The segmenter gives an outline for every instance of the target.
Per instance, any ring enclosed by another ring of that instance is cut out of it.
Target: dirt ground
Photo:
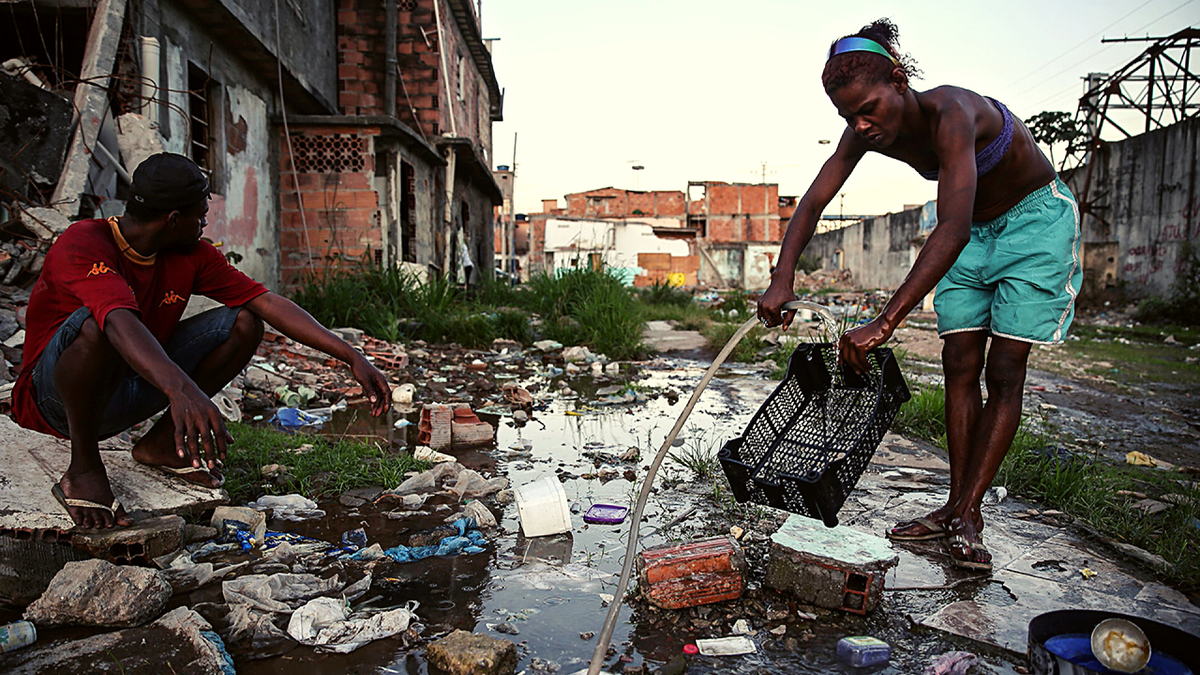
[[[1077,316],[1069,340],[1058,346],[1035,346],[1031,352],[1025,399],[1026,413],[1045,419],[1063,446],[1071,450],[1094,452],[1121,462],[1129,451],[1137,450],[1174,465],[1200,467],[1200,358],[1194,334],[1177,336],[1134,325],[1127,315],[1086,313]],[[892,345],[906,351],[902,368],[909,378],[928,383],[940,382],[942,341],[936,336],[936,318],[932,313],[914,312],[896,333]]]

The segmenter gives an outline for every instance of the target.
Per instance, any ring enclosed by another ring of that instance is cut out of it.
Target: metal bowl
[[[1110,618],[1102,621],[1091,632],[1091,644],[1093,655],[1108,669],[1124,673],[1135,673],[1143,669],[1151,658],[1151,645],[1145,633],[1134,623],[1124,619]]]

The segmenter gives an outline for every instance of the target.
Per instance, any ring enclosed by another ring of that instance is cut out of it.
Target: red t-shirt
[[[242,305],[267,291],[264,286],[232,267],[211,243],[201,240],[190,253],[163,251],[152,257],[141,256],[124,241],[115,218],[82,220],[74,224],[59,236],[45,258],[43,270],[31,293],[26,315],[26,331],[21,372],[13,389],[13,419],[23,427],[62,437],[42,417],[38,410],[31,374],[43,350],[63,322],[78,308],[87,307],[103,331],[108,314],[115,309],[128,309],[136,313],[158,342],[166,346],[180,320],[191,294],[203,295],[231,307]]]

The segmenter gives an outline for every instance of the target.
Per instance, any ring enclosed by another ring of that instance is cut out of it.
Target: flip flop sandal
[[[225,477],[223,473],[215,474],[211,471],[205,468],[187,467],[170,467],[162,465],[148,465],[170,476],[180,477],[199,472],[205,473],[217,479],[217,485],[211,489],[221,488],[225,483]],[[223,468],[223,464],[218,461],[215,468],[218,472]],[[188,481],[201,487],[209,487],[192,481]]]
[[[973,544],[969,542],[962,535],[956,535],[947,539],[947,546],[953,566],[959,568],[986,571],[990,572],[993,568],[993,563],[990,558],[990,552],[981,541]],[[957,556],[954,551],[955,546],[965,547],[969,552],[969,558],[964,559]],[[974,561],[975,556],[978,551],[989,554],[989,560],[985,562]]]
[[[114,523],[117,519],[116,512],[123,507],[118,500],[114,498],[112,504],[108,506],[87,500],[71,498],[67,498],[60,485],[57,483],[52,486],[51,491],[56,500],[67,510],[70,516],[70,507],[81,508],[90,508],[108,512],[114,517]]]
[[[949,535],[949,531],[942,525],[927,518],[917,518],[912,520],[903,522],[890,530],[886,534],[887,538],[897,541],[922,541],[940,539]],[[892,530],[908,528],[913,525],[919,525],[925,527],[929,532],[918,535],[912,535],[894,534]]]

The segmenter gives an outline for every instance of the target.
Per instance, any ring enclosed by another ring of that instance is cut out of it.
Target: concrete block
[[[461,630],[456,630],[448,636],[430,644],[427,649],[426,656],[430,664],[444,671],[450,675],[510,675],[515,672],[518,661],[515,644],[510,641],[472,633]]]
[[[362,343],[364,332],[360,329],[348,327],[336,328],[332,331],[340,337],[344,341],[352,345],[358,345]]]
[[[725,536],[696,540],[678,544],[666,544],[642,551],[637,561],[639,587],[648,601],[661,608],[678,609],[740,598],[744,589],[747,566],[741,547],[731,536]]]
[[[55,575],[69,562],[85,561],[90,557],[86,553],[70,545],[71,535],[59,530],[28,530],[0,529],[0,596],[17,605],[28,605],[42,595]]]
[[[45,593],[26,609],[23,617],[39,626],[78,625],[120,627],[141,625],[158,616],[172,595],[172,587],[160,571],[143,567],[117,566],[102,559],[69,563],[54,577]]]
[[[454,410],[452,406],[441,404],[428,404],[422,409],[418,429],[418,444],[427,446],[436,450],[447,447],[451,444],[452,434],[452,423],[454,415]]]
[[[235,521],[246,525],[256,541],[260,543],[264,541],[266,526],[266,516],[264,512],[244,507],[220,506],[215,509],[212,517],[211,525],[219,533],[223,532],[225,521]]]
[[[152,518],[135,522],[131,527],[75,533],[71,544],[94,557],[104,559],[117,564],[131,564],[148,565],[149,561],[177,550],[182,546],[185,520],[177,514]]]
[[[462,405],[455,407],[451,427],[451,440],[454,445],[466,446],[487,444],[491,442],[496,434],[493,426],[480,420],[469,406]]]
[[[899,558],[887,540],[844,527],[827,528],[818,521],[793,514],[773,535],[768,565],[766,584],[775,589],[791,593],[803,602],[821,607],[863,614],[873,611],[881,599],[886,572],[898,563]]]
[[[57,210],[49,207],[30,207],[21,211],[20,218],[22,224],[34,234],[44,241],[52,241],[69,227],[71,223],[70,219]]]

